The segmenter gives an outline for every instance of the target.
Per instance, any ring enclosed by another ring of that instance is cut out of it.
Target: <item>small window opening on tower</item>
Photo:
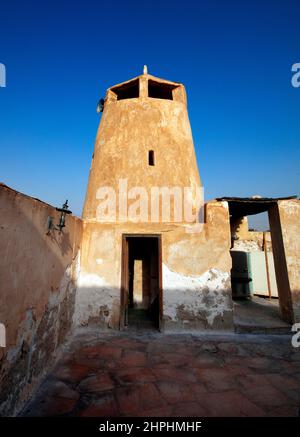
[[[148,95],[149,97],[162,99],[173,100],[173,93],[172,91],[177,87],[174,85],[172,85],[164,83],[156,82],[152,80],[148,80]]]
[[[115,87],[111,89],[116,95],[118,100],[128,99],[133,98],[138,98],[139,96],[139,80],[137,79],[135,80],[130,82],[126,84]]]
[[[148,156],[148,163],[150,166],[154,166],[155,165],[154,156],[154,151],[152,150],[150,150]]]

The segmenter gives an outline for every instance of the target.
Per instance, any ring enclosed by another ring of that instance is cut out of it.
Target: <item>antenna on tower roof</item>
[[[143,70],[143,74],[145,74],[143,75],[148,74],[148,70],[147,65],[144,65]]]

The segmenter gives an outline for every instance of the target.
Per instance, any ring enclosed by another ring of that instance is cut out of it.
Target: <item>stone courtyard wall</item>
[[[81,219],[68,215],[63,233],[53,229],[47,236],[47,217],[52,216],[57,225],[60,213],[50,205],[20,193],[2,184],[0,188],[0,243],[1,251],[0,274],[0,322],[5,335],[5,347],[0,347],[0,415],[12,415],[26,401],[51,362],[59,345],[63,342],[72,325],[74,309],[76,284],[79,265],[79,250],[82,228]]]

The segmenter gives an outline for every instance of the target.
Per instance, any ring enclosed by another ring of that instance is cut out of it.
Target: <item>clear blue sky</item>
[[[300,61],[300,0],[226,1],[222,0],[150,1],[28,1],[2,0],[0,10],[0,62],[7,66],[7,88],[0,88],[0,180],[16,189],[58,206],[67,198],[75,214],[81,214],[99,116],[95,110],[98,99],[104,95],[107,87],[142,73],[143,64],[147,64],[150,74],[184,83],[187,89],[189,113],[200,171],[207,199],[219,196],[246,196],[250,195],[277,196],[300,194],[300,121],[300,88],[291,87],[291,65]]]

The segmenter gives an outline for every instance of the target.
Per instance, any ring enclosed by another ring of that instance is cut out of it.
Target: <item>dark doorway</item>
[[[122,279],[121,302],[120,329],[161,329],[161,323],[162,299],[161,294],[161,243],[160,236],[149,235],[145,236],[139,235],[124,235],[122,249]]]
[[[285,316],[282,305],[282,301],[286,296],[285,292],[280,294],[281,290],[276,279],[275,264],[274,260],[277,254],[273,241],[274,229],[271,237],[270,230],[270,222],[267,215],[262,219],[258,213],[257,218],[257,228],[249,227],[248,216],[237,218],[232,215],[230,220],[232,241],[231,254],[232,262],[231,277],[234,323],[236,332],[245,333],[268,333],[277,334],[290,332],[290,322],[285,320]],[[251,214],[249,219],[253,218],[254,214]],[[279,229],[276,230],[277,239]]]
[[[269,328],[269,332],[277,333],[275,327],[290,333],[290,327],[294,318],[291,294],[281,223],[279,213],[278,201],[293,199],[297,196],[291,196],[286,198],[264,198],[260,197],[244,198],[223,197],[217,199],[228,202],[229,207],[232,243],[231,251],[242,250],[239,241],[244,239],[238,231],[241,221],[246,217],[266,213],[269,221],[266,228],[258,230],[253,228],[248,231],[262,233],[262,244],[258,254],[254,250],[255,256],[252,256],[252,249],[243,248],[248,254],[238,261],[239,253],[235,253],[232,258],[233,262],[231,280],[232,284],[233,298],[245,297],[249,301],[235,306],[235,313],[240,321],[244,324],[245,316],[248,309],[246,325],[255,324],[259,331],[265,331]],[[266,276],[267,292],[261,288],[261,281],[257,281],[260,285],[256,290],[253,283],[253,278],[260,279],[264,269]],[[271,275],[273,268],[275,277],[273,282]],[[265,266],[258,269],[259,259],[263,262],[259,265]],[[249,293],[252,288],[254,298]],[[268,242],[268,233],[271,238]]]

